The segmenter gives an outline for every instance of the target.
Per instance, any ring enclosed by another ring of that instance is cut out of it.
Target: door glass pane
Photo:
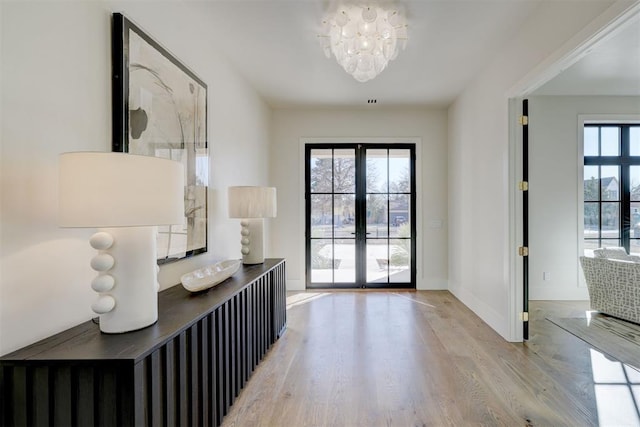
[[[618,166],[601,166],[601,196],[603,201],[605,200],[609,201],[620,200],[619,168]]]
[[[640,203],[636,203],[632,202],[630,206],[631,213],[630,214],[631,221],[630,230],[630,248],[629,253],[640,254]]]
[[[640,255],[640,166],[630,166],[630,226],[630,242],[629,253],[631,254]]]
[[[640,166],[630,166],[629,168],[630,200],[633,201],[640,201]]]
[[[640,239],[640,202],[630,202],[630,239]]]
[[[355,195],[351,194],[339,194],[334,196],[334,237],[339,238],[355,238]]]
[[[332,149],[312,149],[310,155],[310,191],[313,193],[328,193],[332,191]]]
[[[318,283],[328,283],[333,282],[333,257],[332,240],[324,239],[311,239],[311,281]]]
[[[598,131],[598,127],[584,127],[584,156],[599,156]]]
[[[366,281],[370,283],[388,283],[389,265],[388,239],[368,239],[366,241]]]
[[[584,166],[584,201],[595,201],[599,200],[599,191],[598,187],[599,179],[599,170],[598,166]]]
[[[332,195],[316,194],[311,195],[311,238],[330,238],[332,235],[332,226],[333,222],[332,213]]]
[[[407,193],[411,191],[410,184],[410,150],[405,150],[393,149],[389,151],[389,192],[394,193]]]
[[[602,241],[601,239],[601,247],[617,247],[621,246],[620,241],[621,240],[615,239],[606,239],[608,240],[603,239]]]
[[[599,203],[595,202],[584,202],[584,238],[599,238]]]
[[[612,203],[602,203],[602,226],[601,235],[603,239],[608,238],[608,239],[620,237],[619,228],[620,220],[620,216],[619,203],[616,202]]]
[[[366,152],[366,193],[388,193],[388,184],[387,180],[388,172],[388,155],[386,149],[368,149]]]
[[[599,248],[600,244],[598,239],[593,240],[589,239],[585,239],[583,244],[584,250],[584,254],[588,256],[593,256],[593,250]]]
[[[333,181],[333,191],[336,193],[355,193],[355,149],[336,149],[334,152],[334,157],[333,162],[334,166]]]
[[[369,194],[365,197],[367,202],[366,209],[366,232],[368,238],[379,238],[388,236],[388,194]]]
[[[337,283],[354,283],[356,280],[355,257],[356,250],[355,243],[355,239],[342,239],[340,240],[335,240],[334,249],[335,247],[334,264],[334,281]]]
[[[390,256],[389,260],[390,268],[390,272],[389,281],[394,283],[403,282],[409,283],[411,280],[411,243],[410,239],[392,239],[390,242],[390,250],[389,248]]]
[[[391,194],[389,204],[390,237],[410,237],[410,220],[411,222],[410,214],[411,210],[410,201],[410,195],[404,194]]]
[[[619,127],[609,126],[601,128],[601,156],[616,156],[620,155],[620,146]]]
[[[640,156],[640,126],[630,126],[629,142],[630,154],[632,156]]]

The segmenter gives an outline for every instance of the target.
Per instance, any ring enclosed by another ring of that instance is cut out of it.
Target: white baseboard
[[[447,280],[442,279],[438,280],[434,280],[427,282],[422,281],[418,281],[416,289],[419,290],[448,290],[448,284]],[[305,291],[305,284],[303,280],[297,279],[287,279],[286,283],[286,287],[287,291]]]
[[[444,279],[437,279],[428,281],[422,280],[417,280],[416,289],[419,290],[448,290],[448,280]]]
[[[509,335],[509,324],[506,318],[493,308],[481,301],[472,294],[464,289],[455,289],[450,288],[449,291],[464,304],[507,341],[514,342],[512,338]]]
[[[589,300],[588,291],[586,287],[567,287],[563,288],[550,286],[530,286],[529,291],[529,299],[532,300],[577,300],[575,301]]]
[[[286,284],[286,290],[289,291],[304,291],[305,289],[305,284],[303,280],[297,279],[288,279],[287,277]]]

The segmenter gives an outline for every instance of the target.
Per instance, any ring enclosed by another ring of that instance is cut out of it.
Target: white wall
[[[616,115],[640,114],[640,97],[546,96],[529,97],[529,168],[530,173],[529,208],[530,243],[529,270],[530,299],[564,299],[573,300],[588,299],[588,293],[583,283],[580,287],[579,244],[582,238],[581,217],[582,206],[579,192],[583,188],[579,183],[583,166],[579,148],[581,139],[579,115],[599,115],[603,120],[612,118]],[[543,272],[550,272],[550,280],[543,280]]]
[[[417,289],[447,289],[447,184],[446,111],[437,109],[375,109],[333,110],[304,110],[282,109],[274,111],[271,163],[272,182],[278,189],[278,217],[272,220],[271,246],[273,253],[286,258],[288,285],[290,289],[304,289],[305,283],[304,248],[304,170],[302,138],[391,138],[396,137],[415,138],[421,142],[417,148],[418,160],[418,222],[418,266]],[[442,220],[442,228],[431,228],[431,221]]]
[[[268,148],[271,114],[270,109],[213,48],[214,39],[208,28],[202,4],[187,2],[0,2],[2,100],[0,112],[2,116],[1,146],[0,325],[0,355],[89,319],[93,314],[89,308],[96,295],[89,286],[94,274],[88,263],[94,254],[87,241],[93,230],[60,229],[57,225],[57,158],[59,153],[70,151],[110,151],[111,129],[110,19],[113,11],[122,12],[184,62],[208,84],[210,166],[209,219],[209,253],[164,266],[159,274],[162,289],[178,283],[181,274],[219,259],[239,257],[239,224],[226,216],[226,187],[239,184],[268,184]]]
[[[483,72],[477,76],[449,108],[449,290],[507,340],[521,340],[521,332],[512,327],[515,321],[510,316],[512,306],[517,303],[512,278],[512,254],[511,215],[513,211],[512,196],[515,180],[511,182],[510,171],[515,159],[509,145],[509,91],[537,67],[562,47],[610,5],[605,2],[542,2],[525,25],[520,28],[509,44],[501,49]]]

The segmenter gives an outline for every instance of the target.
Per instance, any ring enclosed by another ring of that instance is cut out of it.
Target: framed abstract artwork
[[[185,220],[183,226],[159,226],[158,245],[158,263],[166,263],[207,251],[207,193],[209,165],[207,135],[207,85],[175,57],[129,20],[121,14],[113,13],[112,51],[113,151],[167,158],[183,163],[185,170]]]

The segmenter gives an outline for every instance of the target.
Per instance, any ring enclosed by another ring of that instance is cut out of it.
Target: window
[[[599,247],[614,246],[624,246],[629,253],[640,254],[640,124],[584,124],[584,250],[589,251]]]

